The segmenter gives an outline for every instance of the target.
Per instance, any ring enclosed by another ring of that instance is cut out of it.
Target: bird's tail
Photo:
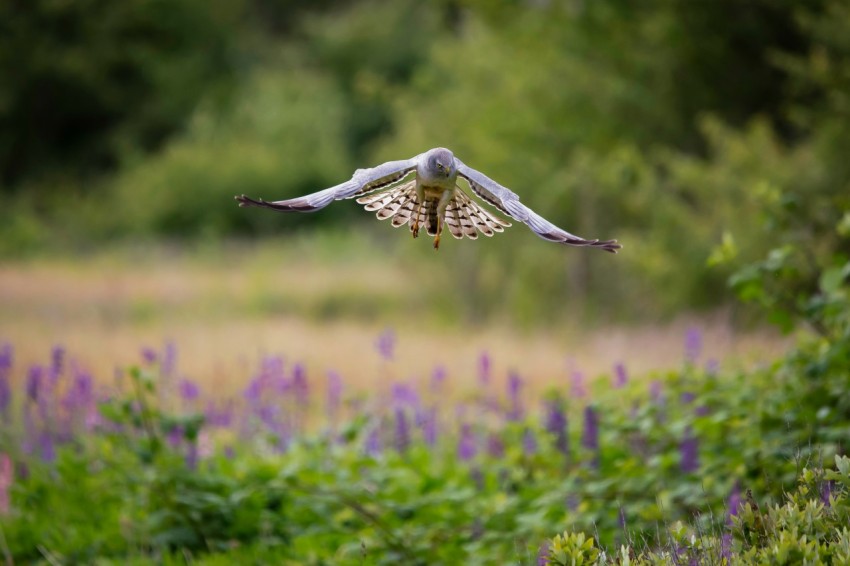
[[[391,218],[393,227],[399,227],[409,223],[412,231],[418,211],[418,225],[424,227],[429,235],[436,236],[438,226],[438,198],[426,198],[420,207],[415,188],[415,180],[387,190],[358,198],[356,202],[363,204],[366,211],[375,211],[377,218],[383,220]],[[451,234],[458,239],[465,237],[477,239],[479,232],[489,237],[512,225],[508,221],[497,218],[482,208],[457,186],[454,196],[447,206],[445,220]]]
[[[418,213],[418,225],[426,228],[428,234],[433,236],[437,235],[437,200],[426,198],[420,207],[415,188],[415,180],[382,192],[362,197],[356,200],[368,211],[376,211],[377,218],[381,220],[392,218],[392,226],[399,227],[409,223],[412,232],[417,222],[414,222]]]
[[[505,227],[510,227],[511,223],[494,216],[482,208],[465,193],[461,188],[457,187],[453,198],[447,206],[445,220],[451,234],[458,239],[465,237],[476,240],[479,232],[489,237],[494,235],[494,233],[503,231]]]

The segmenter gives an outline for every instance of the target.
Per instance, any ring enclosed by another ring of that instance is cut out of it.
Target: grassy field
[[[263,354],[278,354],[303,363],[315,375],[338,369],[353,387],[371,388],[389,375],[397,379],[426,378],[440,365],[457,377],[474,375],[481,353],[490,353],[497,376],[518,368],[534,389],[563,383],[574,370],[591,377],[609,373],[614,365],[626,361],[633,376],[680,366],[687,329],[698,328],[703,334],[703,358],[729,364],[750,364],[776,357],[789,343],[770,329],[736,330],[727,312],[699,316],[686,314],[669,321],[627,325],[585,324],[578,320],[531,330],[514,328],[508,322],[475,323],[444,317],[445,303],[434,313],[421,289],[430,289],[404,263],[376,254],[369,256],[327,258],[299,247],[265,244],[256,246],[228,246],[200,252],[162,246],[95,253],[85,257],[40,259],[0,265],[0,340],[14,344],[23,365],[43,359],[53,345],[63,344],[78,362],[98,376],[110,376],[115,368],[138,362],[141,347],[161,348],[170,341],[178,348],[180,371],[217,391],[230,392],[242,388],[251,368]],[[376,353],[376,338],[388,330],[396,336],[395,352],[389,363]]]

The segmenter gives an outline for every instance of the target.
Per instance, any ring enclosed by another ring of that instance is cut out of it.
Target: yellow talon
[[[433,246],[435,250],[439,250],[440,236],[439,234],[435,237],[434,241]]]
[[[417,238],[418,236],[419,230],[418,221],[412,225],[412,232],[413,238]]]

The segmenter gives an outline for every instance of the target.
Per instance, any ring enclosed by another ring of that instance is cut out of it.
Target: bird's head
[[[454,157],[450,150],[443,148],[435,148],[430,151],[428,157],[428,167],[431,173],[436,176],[449,177],[456,173],[456,169]]]

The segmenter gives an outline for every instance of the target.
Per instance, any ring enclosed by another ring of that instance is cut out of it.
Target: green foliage
[[[242,10],[240,2],[189,0],[174,2],[135,0],[117,3],[99,0],[67,2],[53,0],[45,2],[4,2],[0,8],[0,72],[4,79],[0,88],[0,191],[28,183],[42,183],[28,189],[49,195],[52,182],[74,179],[82,184],[94,174],[115,167],[124,149],[150,150],[159,147],[166,138],[180,128],[198,100],[216,90],[234,70],[235,38],[231,30],[238,24]]]
[[[340,94],[334,91],[327,79],[308,69],[294,69],[257,75],[234,95],[238,103],[223,115],[210,106],[199,109],[185,133],[171,144],[154,163],[144,161],[130,167],[116,180],[113,215],[104,220],[111,233],[182,236],[193,234],[215,236],[240,231],[266,229],[281,219],[273,215],[251,214],[236,206],[232,196],[243,193],[284,198],[311,191],[317,186],[330,186],[350,172],[344,140],[345,114]],[[310,220],[293,218],[292,226]]]
[[[548,552],[548,563],[554,566],[582,566],[596,564],[599,557],[599,552],[592,537],[588,537],[583,533],[565,533],[562,535],[556,535],[552,540]]]
[[[681,523],[676,523],[668,530],[669,538],[661,549],[642,549],[633,545],[620,547],[620,552],[609,557],[598,553],[591,538],[582,533],[568,532],[554,537],[550,542],[549,565],[591,564],[668,565],[683,563],[743,565],[844,564],[850,562],[850,531],[847,526],[850,519],[850,457],[835,456],[835,469],[803,469],[798,476],[796,489],[784,496],[784,502],[761,507],[750,495],[735,511],[731,525],[706,533],[700,533]],[[826,481],[835,486],[825,491]]]

